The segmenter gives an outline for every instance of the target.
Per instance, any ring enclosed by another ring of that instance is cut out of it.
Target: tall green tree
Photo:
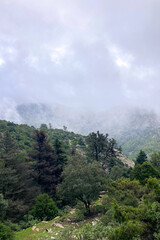
[[[104,135],[100,133],[99,132],[98,130],[97,133],[91,132],[93,133],[91,133],[87,136],[86,140],[88,147],[88,149],[92,158],[97,161],[103,160],[102,159],[105,155],[106,149],[108,142],[108,134]]]
[[[117,151],[122,151],[118,147],[115,139],[109,139],[107,134],[105,135],[98,132],[100,131],[97,131],[97,133],[92,132],[87,136],[86,141],[88,148],[88,154],[90,159],[95,160],[101,162],[104,169],[108,168],[110,171],[112,167],[117,164],[117,157],[116,155]]]
[[[85,206],[88,213],[90,213],[90,206],[92,201],[98,198],[99,194],[102,189],[102,188],[104,181],[104,172],[101,167],[99,163],[95,161],[91,163],[87,163],[86,159],[83,156],[79,155],[74,155],[69,161],[68,159],[68,164],[66,165],[62,174],[63,181],[62,182],[58,187],[58,193],[61,198],[67,201],[73,202],[71,201],[76,200],[78,200],[84,203]]]
[[[34,200],[36,196],[37,189],[34,188],[32,175],[32,171],[27,163],[26,165],[25,159],[23,155],[19,150],[11,134],[7,131],[2,135],[1,142],[1,147],[0,162],[1,166],[0,171],[0,192],[8,203],[8,206],[6,210],[6,217],[14,221],[19,220],[32,206]]]
[[[61,181],[61,174],[65,165],[67,161],[67,157],[63,149],[62,143],[57,137],[54,143],[54,151],[56,159],[57,165],[57,169],[56,173],[57,181],[59,184]]]
[[[8,206],[8,204],[7,200],[5,200],[2,193],[0,195],[0,220],[2,221],[6,215],[6,211]]]
[[[153,153],[151,157],[151,164],[156,168],[159,170],[160,170],[160,152],[156,153]]]
[[[57,181],[58,183],[56,175],[58,170],[57,161],[57,160],[53,152],[53,150],[48,138],[45,132],[41,130],[36,130],[34,136],[33,135],[34,142],[34,146],[30,156],[34,164],[34,168],[35,178],[37,182],[37,183],[41,188],[41,193],[46,193],[53,197],[55,196]]]
[[[142,150],[141,149],[136,159],[136,164],[142,164],[147,161],[147,157],[146,153]]]

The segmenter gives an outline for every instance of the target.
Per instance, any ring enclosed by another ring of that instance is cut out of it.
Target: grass
[[[53,222],[54,222],[53,220],[47,223],[43,222],[42,222],[36,225],[36,228],[40,229],[38,230],[40,231],[32,230],[32,227],[26,229],[16,233],[15,240],[47,240],[51,239],[51,236],[55,236],[61,229],[58,227],[53,226]],[[53,232],[49,233],[45,230],[47,229],[51,229],[52,231]]]
[[[68,226],[72,226],[76,229],[79,229],[85,225],[85,224],[90,223],[93,221],[94,221],[95,217],[99,217],[98,215],[96,216],[95,215],[89,218],[87,218],[83,221],[77,223],[76,221],[75,223],[75,219],[77,211],[76,209],[76,211],[72,209],[72,211],[60,217],[56,217],[56,218],[52,220],[47,222],[45,221],[43,221],[38,224],[36,224],[36,228],[40,229],[38,230],[40,231],[32,230],[33,226],[31,227],[16,233],[15,236],[15,240],[51,240],[51,237],[55,237],[55,240],[58,234],[66,229],[67,229]],[[100,206],[102,203],[102,197],[93,204],[94,208],[96,206]],[[51,233],[47,232],[47,229],[51,230]],[[59,227],[61,226],[65,227],[63,228]]]

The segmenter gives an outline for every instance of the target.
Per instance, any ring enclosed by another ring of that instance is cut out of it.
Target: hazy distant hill
[[[75,109],[58,105],[36,104],[22,104],[17,106],[10,110],[8,110],[9,106],[1,111],[0,118],[8,120],[19,123],[23,123],[37,127],[44,123],[48,124],[51,123],[53,128],[63,128],[63,125],[67,127],[69,131],[72,131],[86,135],[91,132],[99,130],[101,132],[105,133],[109,133],[110,137],[114,137],[117,141],[122,147],[123,153],[131,157],[135,157],[141,148],[146,151],[146,153],[150,154],[154,151],[160,151],[160,117],[153,111],[148,110],[139,108],[134,108],[124,107],[115,108],[109,111],[98,113],[94,113],[93,111],[86,109]]]

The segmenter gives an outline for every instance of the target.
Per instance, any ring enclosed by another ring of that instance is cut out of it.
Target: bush
[[[113,209],[111,209],[107,211],[106,214],[103,215],[100,220],[101,220],[102,224],[105,226],[116,226],[117,225],[116,221],[114,217],[114,214]]]
[[[85,221],[84,220],[84,212],[82,210],[78,210],[77,212],[76,210],[75,222]]]
[[[79,201],[76,206],[76,210],[77,209],[75,213],[75,221],[77,222],[84,221],[86,210],[83,204],[84,203],[82,203]]]
[[[158,178],[159,178],[160,174],[159,173],[150,163],[146,162],[145,161],[142,165],[138,164],[137,164],[131,172],[131,180],[135,179],[139,180],[140,183],[144,185],[149,177]]]
[[[28,214],[27,216],[26,214],[23,218],[19,223],[19,228],[21,229],[25,229],[37,224],[38,222],[39,221],[32,216],[33,215]]]
[[[107,239],[108,234],[111,230],[113,228],[104,226],[100,223],[98,223],[93,226],[91,224],[87,223],[87,224],[83,226],[84,227],[78,229],[78,230],[75,234],[77,240],[86,240],[105,239],[107,240],[108,238]]]
[[[94,205],[91,210],[92,213],[94,214],[105,213],[106,212],[105,207],[104,205]]]
[[[11,229],[9,229],[11,228],[7,226],[2,223],[0,223],[0,240],[13,240],[14,239],[14,235]]]
[[[36,218],[40,220],[50,220],[57,216],[58,214],[58,209],[55,203],[52,198],[49,197],[48,194],[41,194],[37,197],[35,205],[32,211],[31,212],[32,215]]]
[[[70,206],[66,205],[64,208],[59,210],[59,216],[62,216],[67,214],[71,212],[72,208]]]
[[[140,235],[141,235],[143,231],[143,227],[141,223],[137,221],[130,221],[126,222],[122,224],[118,227],[114,228],[113,231],[110,232],[108,238],[109,236],[109,240],[132,240],[136,238],[136,239],[140,239]]]

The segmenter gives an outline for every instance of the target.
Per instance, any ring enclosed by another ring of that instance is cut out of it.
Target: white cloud
[[[116,61],[116,63],[119,67],[123,67],[128,68],[130,67],[130,64],[126,61],[122,60],[119,56]]]
[[[146,102],[144,86],[149,96],[152,96],[152,102],[156,99],[154,92],[156,88],[158,93],[160,91],[159,78],[160,33],[159,29],[160,17],[159,13],[160,5],[157,0],[148,1],[144,0],[139,1],[115,0],[100,0],[99,2],[95,0],[68,0],[13,0],[6,0],[0,2],[0,14],[3,21],[0,22],[0,78],[1,83],[0,96],[11,96],[21,102],[36,98],[43,101],[42,97],[47,101],[53,102],[57,100],[62,103],[68,101],[68,104],[86,105],[91,106],[97,109],[115,105],[121,101],[123,105],[130,99],[136,102]],[[152,94],[150,90],[154,86]]]
[[[5,60],[2,58],[0,58],[0,67],[4,65],[5,64]]]
[[[31,54],[25,59],[25,62],[31,67],[37,70],[38,72],[40,70],[39,65],[39,61],[38,57]]]
[[[68,47],[65,45],[64,45],[51,49],[50,57],[52,62],[53,62],[57,65],[61,65],[63,60],[66,56],[68,53]]]
[[[109,46],[109,50],[114,62],[115,62],[116,65],[121,68],[130,68],[131,66],[131,64],[134,58],[132,55],[123,51],[119,48],[115,46],[111,46],[110,48]]]

